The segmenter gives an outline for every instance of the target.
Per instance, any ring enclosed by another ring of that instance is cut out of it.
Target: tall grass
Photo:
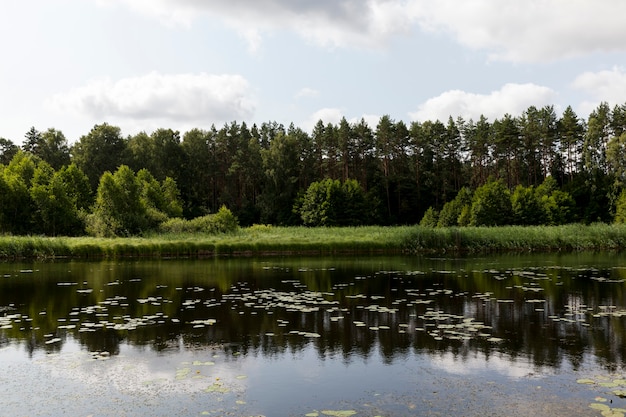
[[[62,257],[85,258],[144,257],[188,257],[247,254],[251,255],[304,253],[313,254],[357,253],[455,253],[518,252],[553,251],[593,251],[626,249],[626,225],[595,224],[587,226],[582,225],[522,227],[518,226],[496,227],[432,228],[417,226],[385,227],[374,226],[362,227],[324,227],[320,228],[256,226],[239,229],[235,232],[218,234],[178,232],[156,234],[144,237],[122,238],[65,237],[0,236],[0,258],[49,258]]]
[[[512,251],[520,252],[621,250],[626,248],[626,225],[618,225],[597,224],[589,225],[572,225],[559,226],[533,226],[529,227],[515,226],[493,227],[437,228],[415,228],[406,242],[406,250],[413,252],[461,252],[474,253]]]

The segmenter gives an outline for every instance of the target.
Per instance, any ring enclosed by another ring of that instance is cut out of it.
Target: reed
[[[223,255],[305,254],[366,253],[471,253],[508,252],[569,251],[592,251],[621,250],[626,248],[626,225],[591,224],[593,225],[478,227],[454,228],[431,228],[416,226],[382,227],[378,226],[356,227],[278,227],[259,225],[240,229],[236,232],[218,234],[177,232],[156,234],[143,237],[121,238],[68,237],[10,236],[0,236],[0,258],[8,259],[23,258],[52,258],[61,257],[84,258],[153,257],[195,257]]]

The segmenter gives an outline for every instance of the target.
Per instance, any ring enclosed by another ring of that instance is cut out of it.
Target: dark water
[[[0,415],[41,416],[350,416],[501,416],[560,416],[619,415],[626,402],[618,390],[625,390],[626,322],[626,259],[616,253],[435,259],[422,257],[285,258],[28,263],[0,263]]]

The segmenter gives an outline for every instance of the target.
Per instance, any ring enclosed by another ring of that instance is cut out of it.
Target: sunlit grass
[[[155,234],[143,237],[121,238],[68,237],[0,236],[0,258],[45,258],[66,257],[89,258],[114,257],[190,257],[239,254],[261,255],[275,253],[286,254],[383,253],[455,253],[566,251],[620,250],[626,248],[626,226],[618,225],[596,224],[592,225],[540,226],[527,227],[515,226],[500,227],[428,228],[417,226],[383,227],[379,226],[311,228],[303,227],[278,227],[259,225],[240,229],[236,232],[224,234],[180,233]]]

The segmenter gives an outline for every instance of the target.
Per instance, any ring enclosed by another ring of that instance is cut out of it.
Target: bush
[[[224,206],[222,206],[217,213],[203,216],[188,220],[177,218],[170,219],[162,223],[159,228],[159,231],[165,233],[202,233],[211,234],[230,233],[235,232],[239,229],[239,225],[237,217],[233,215],[231,211]]]

